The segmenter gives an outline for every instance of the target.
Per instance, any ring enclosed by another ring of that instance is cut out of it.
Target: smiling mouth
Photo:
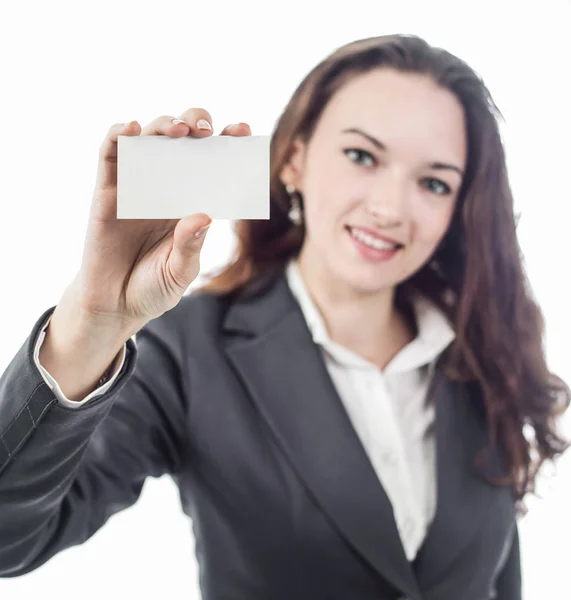
[[[372,249],[390,251],[401,249],[405,246],[403,244],[387,242],[356,228],[353,228],[347,225],[346,229],[353,238]]]

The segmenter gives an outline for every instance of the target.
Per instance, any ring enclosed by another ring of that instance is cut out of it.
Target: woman
[[[394,35],[358,41],[337,50],[305,77],[276,126],[271,143],[271,219],[238,223],[236,257],[200,291],[183,295],[195,276],[209,216],[199,214],[172,221],[116,221],[116,135],[210,136],[212,119],[205,109],[191,109],[175,120],[162,116],[141,130],[136,122],[112,128],[103,145],[81,269],[58,303],[43,314],[0,381],[0,499],[0,576],[13,577],[32,571],[64,548],[84,542],[113,515],[137,501],[146,477],[169,473],[179,485],[184,512],[193,519],[204,599],[317,599],[513,600],[522,598],[517,520],[540,465],[562,453],[569,445],[556,432],[556,418],[569,406],[570,388],[548,370],[542,348],[543,318],[527,284],[518,247],[512,199],[493,101],[481,80],[463,61],[415,36]],[[241,123],[221,133],[248,136],[249,128]]]

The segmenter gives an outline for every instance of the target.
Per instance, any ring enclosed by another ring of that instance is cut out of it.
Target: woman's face
[[[352,79],[335,94],[325,109],[308,144],[296,141],[291,159],[280,175],[284,184],[291,183],[303,194],[306,233],[300,259],[309,274],[330,275],[362,293],[373,293],[393,287],[419,270],[431,257],[447,230],[452,218],[466,163],[467,144],[463,108],[453,94],[440,88],[426,76],[402,73],[389,69],[378,69]],[[388,237],[402,245],[397,251],[385,251],[380,236]]]

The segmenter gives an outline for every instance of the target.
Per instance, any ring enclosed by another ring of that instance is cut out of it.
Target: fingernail
[[[185,121],[180,119],[172,119],[172,124],[185,123]]]
[[[135,119],[134,121],[126,122],[128,123],[123,123],[123,127],[127,127],[137,122]]]
[[[212,128],[210,124],[207,120],[203,119],[201,119],[197,121],[196,125],[198,129],[211,130],[212,130]]]
[[[208,229],[210,226],[210,224],[207,225],[201,228],[194,233],[194,237],[197,238],[201,237]]]

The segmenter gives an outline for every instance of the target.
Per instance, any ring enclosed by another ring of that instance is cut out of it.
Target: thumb
[[[212,221],[208,215],[201,214],[182,218],[177,224],[174,231],[173,247],[169,256],[167,267],[175,284],[180,288],[185,290],[198,275],[200,266],[199,257],[207,231]]]

